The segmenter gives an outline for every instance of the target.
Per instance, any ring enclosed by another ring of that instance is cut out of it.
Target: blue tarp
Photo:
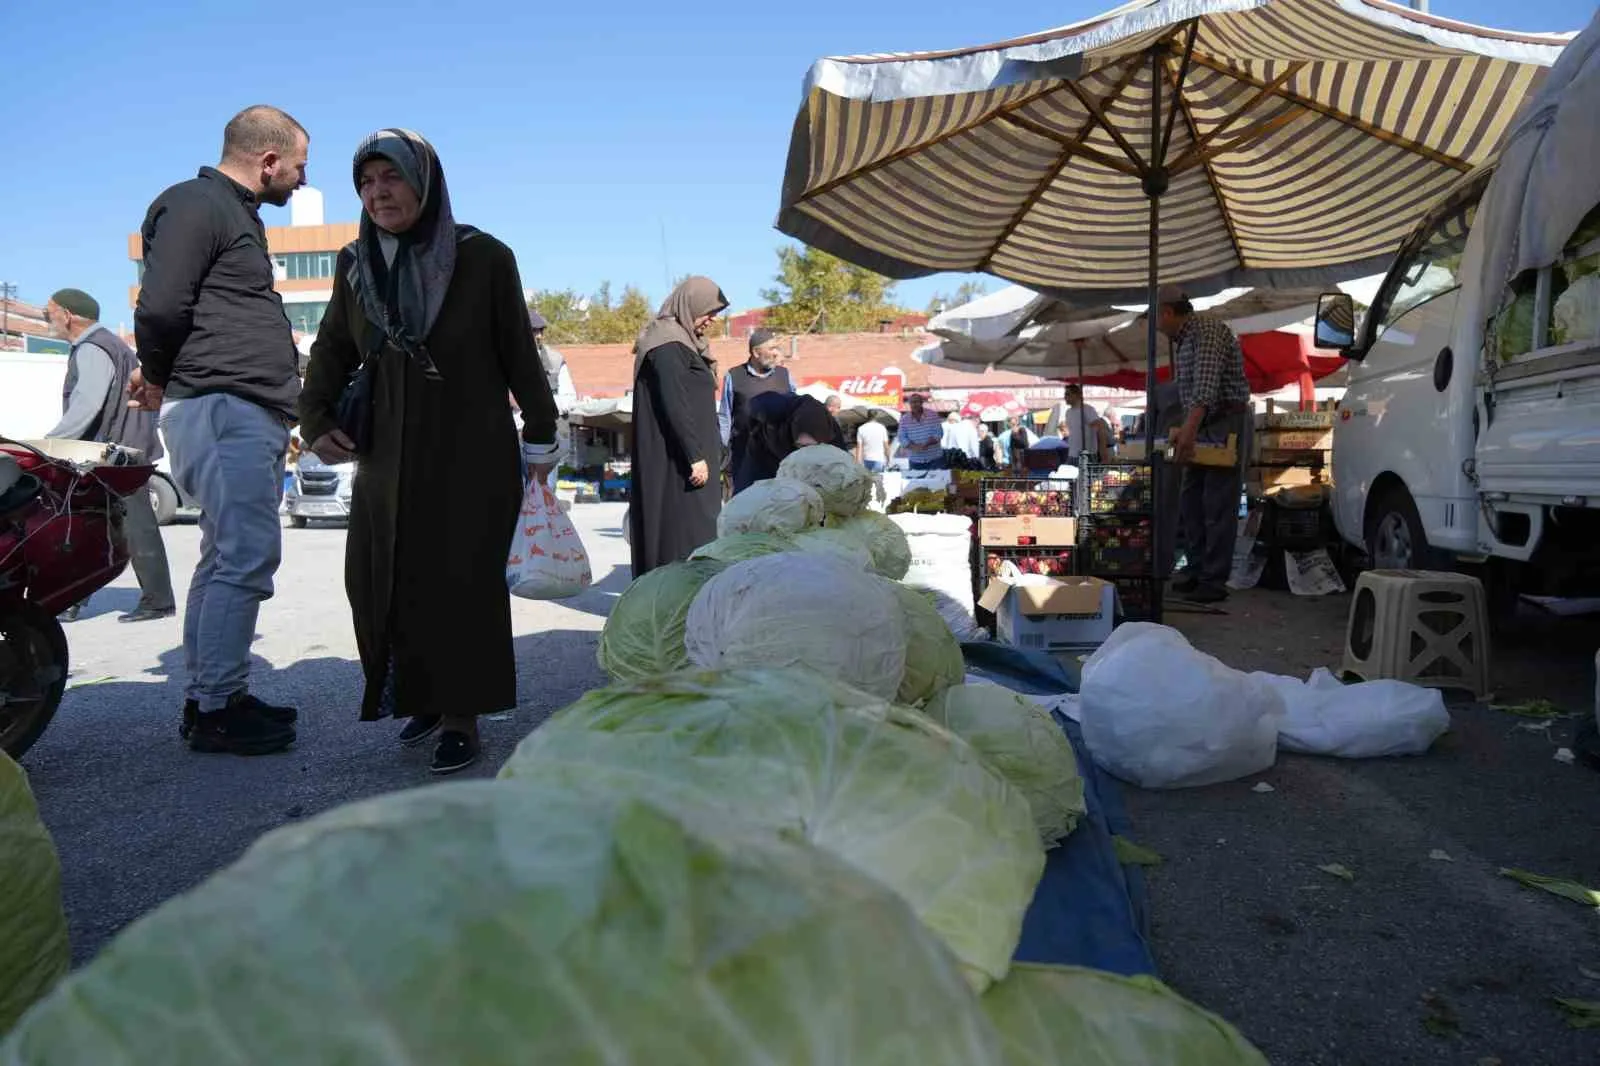
[[[1047,854],[1046,867],[1025,920],[1016,960],[1082,966],[1127,975],[1157,973],[1148,943],[1149,925],[1148,899],[1141,869],[1118,862],[1112,837],[1132,835],[1118,783],[1091,760],[1077,724],[1057,713],[1056,718],[1072,742],[1084,782],[1087,814],[1075,831]],[[990,642],[963,644],[968,673],[1025,694],[1055,694],[1078,691],[1078,673],[1049,656]]]

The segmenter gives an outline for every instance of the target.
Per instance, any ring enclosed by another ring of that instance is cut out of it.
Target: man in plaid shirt
[[[1248,450],[1252,409],[1240,343],[1226,324],[1211,316],[1196,314],[1186,294],[1177,286],[1163,286],[1158,293],[1158,327],[1172,342],[1180,402],[1186,420],[1168,436],[1178,463],[1192,461],[1197,443],[1226,444],[1229,434],[1237,434],[1239,462],[1228,468],[1187,464],[1183,470],[1179,513],[1186,555],[1186,567],[1173,582],[1173,590],[1197,602],[1212,603],[1227,599],[1226,583],[1231,573],[1242,484],[1242,461]]]

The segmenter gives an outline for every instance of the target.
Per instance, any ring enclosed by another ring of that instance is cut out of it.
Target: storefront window
[[[285,312],[293,329],[298,332],[309,334],[317,332],[322,318],[328,306],[327,302],[310,302],[306,303],[285,303]]]

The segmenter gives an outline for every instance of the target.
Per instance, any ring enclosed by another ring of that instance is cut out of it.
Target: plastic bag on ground
[[[1395,680],[1378,680],[1345,686],[1326,668],[1319,668],[1306,683],[1286,676],[1258,672],[1249,675],[1252,682],[1272,689],[1284,700],[1285,716],[1279,730],[1278,745],[1283,751],[1350,758],[1366,758],[1422,754],[1452,725],[1440,691]]]
[[[507,563],[507,584],[511,594],[523,599],[542,600],[563,599],[578,595],[590,586],[592,577],[589,559],[577,530],[544,481],[528,481],[525,486],[524,503]]]
[[[1279,692],[1193,648],[1181,634],[1169,627],[1145,624],[1132,632],[1134,625],[1123,626],[1083,667],[1081,724],[1086,745],[1098,764],[1125,781],[1151,789],[1194,787],[1231,781],[1272,767],[1285,708]]]

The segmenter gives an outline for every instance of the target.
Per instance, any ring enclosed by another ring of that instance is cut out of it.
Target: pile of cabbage
[[[1071,833],[1083,813],[1083,786],[1066,736],[1038,706],[995,685],[965,684],[960,648],[924,593],[902,585],[904,541],[863,511],[871,483],[847,455],[803,450],[727,509],[719,544],[634,582],[612,610],[598,654],[613,682],[554,714],[520,744],[494,781],[457,782],[357,802],[268,834],[233,865],[139,921],[29,1012],[0,1047],[0,1064],[381,1064],[429,1062],[692,1066],[715,1064],[986,1066],[1265,1063],[1234,1030],[1155,981],[1012,962],[1049,847]]]

